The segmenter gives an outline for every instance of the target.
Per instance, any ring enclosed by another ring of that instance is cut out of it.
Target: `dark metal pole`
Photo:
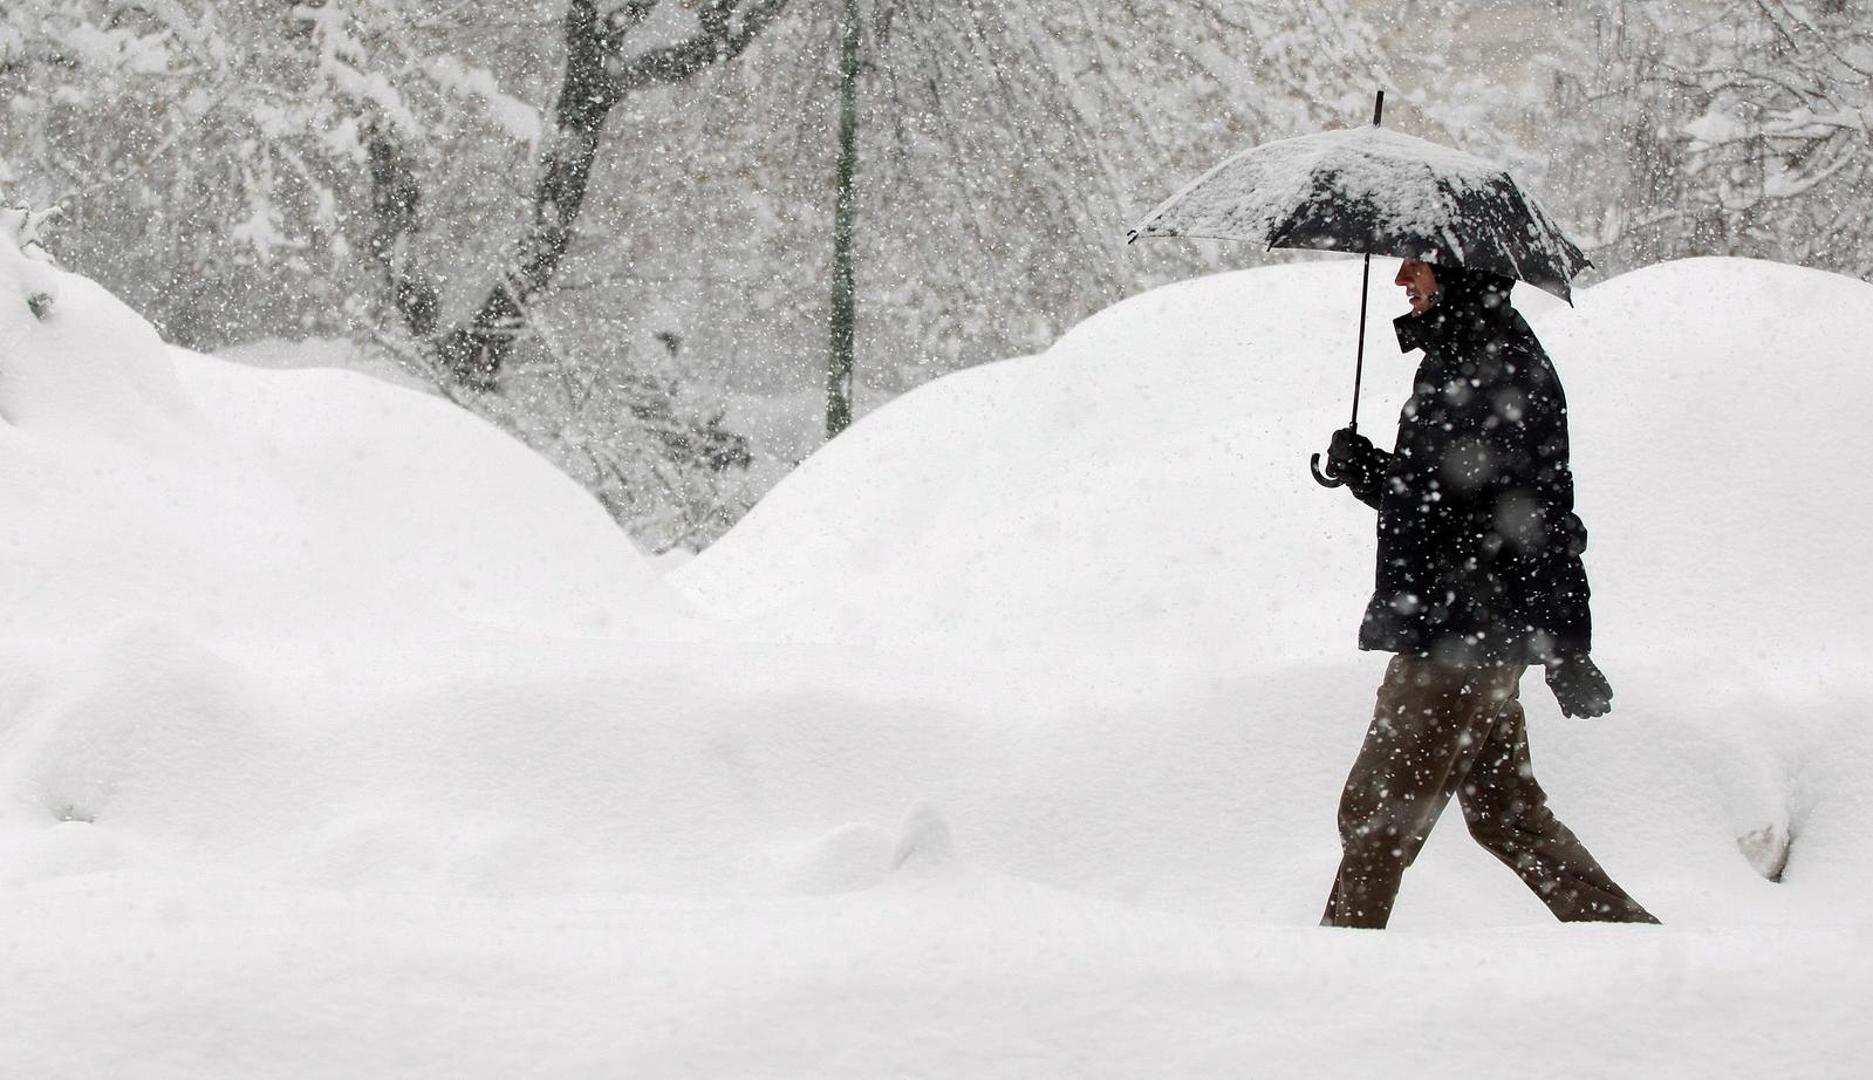
[[[858,0],[846,0],[840,51],[838,149],[834,214],[830,338],[826,391],[826,438],[834,438],[851,424],[853,410],[856,301],[853,246],[856,213],[857,87],[863,43]]]

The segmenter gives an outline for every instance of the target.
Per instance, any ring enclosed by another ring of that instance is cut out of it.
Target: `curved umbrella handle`
[[[1345,481],[1333,476],[1331,472],[1323,472],[1320,465],[1321,456],[1318,452],[1310,456],[1309,467],[1315,481],[1323,487],[1336,488],[1344,485]]]

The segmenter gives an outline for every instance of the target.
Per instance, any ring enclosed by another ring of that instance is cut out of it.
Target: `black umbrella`
[[[1351,427],[1356,430],[1371,256],[1375,254],[1486,270],[1532,284],[1571,302],[1569,280],[1591,264],[1539,203],[1502,167],[1473,155],[1380,127],[1384,94],[1377,95],[1372,126],[1273,141],[1244,151],[1218,165],[1155,208],[1130,231],[1129,238],[1168,236],[1238,239],[1274,247],[1342,251],[1366,255]],[[1314,454],[1314,477],[1329,487],[1340,483],[1321,474]]]

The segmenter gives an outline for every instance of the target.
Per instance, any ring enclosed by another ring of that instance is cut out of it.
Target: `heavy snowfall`
[[[5,0],[0,41],[0,1075],[37,1078],[280,1077],[1852,1077],[1873,1053],[1873,838],[1867,462],[1873,330],[1873,14],[1861,0],[1088,4],[822,0],[231,3]],[[1399,259],[1375,257],[1362,343],[1362,260],[1179,238],[1126,243],[1127,226],[1203,170],[1256,142],[1368,122],[1375,87],[1390,90],[1385,124],[1512,167],[1595,262],[1565,302],[1523,283],[1512,295],[1564,379],[1599,663],[1618,689],[1610,716],[1566,719],[1532,670],[1523,683],[1533,757],[1555,809],[1662,925],[1561,923],[1446,812],[1379,932],[1318,925],[1342,847],[1334,814],[1388,658],[1354,647],[1373,578],[1373,511],[1310,480],[1307,461],[1346,420],[1355,346],[1363,348],[1362,428],[1387,445],[1417,364],[1394,337]]]

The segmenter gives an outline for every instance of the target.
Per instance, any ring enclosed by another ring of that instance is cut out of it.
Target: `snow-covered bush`
[[[486,58],[476,63],[460,45],[469,33],[450,19],[412,19],[404,6],[384,0],[336,0],[313,4],[176,0],[155,4],[102,0],[15,0],[0,7],[0,157],[10,161],[18,196],[66,205],[77,226],[63,241],[65,261],[98,277],[178,344],[206,348],[267,333],[301,335],[342,331],[359,314],[351,299],[372,287],[354,258],[370,241],[366,140],[373,126],[395,130],[411,153],[427,161],[443,157],[469,176],[525,158],[538,132],[538,116],[502,88],[552,59],[525,49],[531,19],[547,20],[542,3],[504,3],[499,30],[474,30]],[[453,239],[471,235],[507,192],[485,185],[451,189],[443,198],[461,214],[430,223]]]
[[[23,301],[36,318],[44,319],[49,315],[58,293],[56,277],[46,268],[53,262],[39,234],[39,227],[50,218],[56,216],[56,211],[35,212],[28,207],[0,206],[0,244],[8,245],[4,257],[14,279],[8,292]]]

